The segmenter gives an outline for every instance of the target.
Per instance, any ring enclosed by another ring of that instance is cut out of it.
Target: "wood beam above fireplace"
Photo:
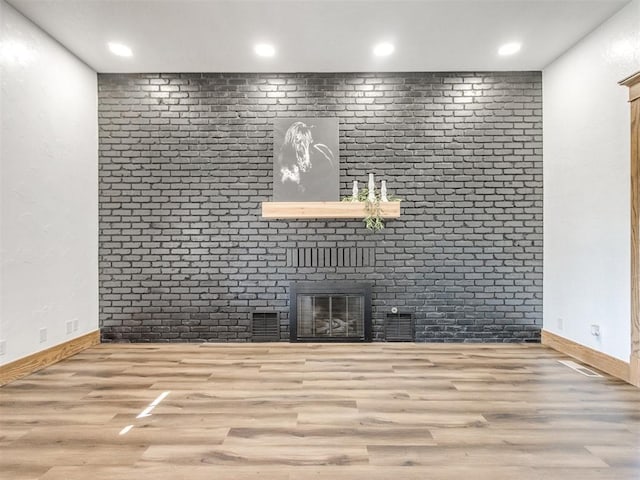
[[[326,218],[363,218],[367,216],[366,207],[366,202],[262,202],[262,218],[290,219],[302,219],[307,218],[311,219]],[[389,202],[381,203],[382,214],[383,218],[396,218],[400,216],[400,201]]]

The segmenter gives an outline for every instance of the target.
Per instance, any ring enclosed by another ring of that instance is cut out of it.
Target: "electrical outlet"
[[[73,331],[73,321],[67,321],[66,324],[66,334],[68,335],[72,333]]]
[[[73,332],[78,331],[79,327],[79,320],[75,319],[73,321]]]
[[[564,322],[563,318],[558,317],[557,320],[557,326],[559,330],[563,330],[564,326]]]
[[[591,328],[591,334],[594,336],[599,337],[600,335],[600,326],[596,324],[592,324],[590,328]]]
[[[47,329],[48,328],[44,327],[40,329],[39,333],[40,343],[43,343],[47,341]]]
[[[0,340],[0,356],[4,356],[6,353],[6,341],[4,340]]]

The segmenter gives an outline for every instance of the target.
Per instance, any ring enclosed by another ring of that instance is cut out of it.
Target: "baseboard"
[[[597,369],[607,373],[626,382],[630,382],[630,364],[621,360],[578,343],[545,330],[542,330],[542,334],[541,343],[553,349],[577,359]]]
[[[90,347],[100,343],[100,331],[97,330],[49,348],[42,351],[14,361],[0,367],[0,386],[4,385],[49,366],[76,354]]]

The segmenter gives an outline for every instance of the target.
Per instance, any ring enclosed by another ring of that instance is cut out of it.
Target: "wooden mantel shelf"
[[[364,202],[262,202],[262,218],[289,219],[296,219],[345,218],[365,218],[367,214]],[[400,216],[400,201],[389,202],[381,203],[382,218],[396,218]]]

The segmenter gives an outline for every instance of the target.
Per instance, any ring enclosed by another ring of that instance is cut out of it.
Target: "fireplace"
[[[371,304],[371,285],[364,283],[338,282],[300,282],[291,284],[290,295],[290,342],[358,342],[371,341],[372,337]]]

